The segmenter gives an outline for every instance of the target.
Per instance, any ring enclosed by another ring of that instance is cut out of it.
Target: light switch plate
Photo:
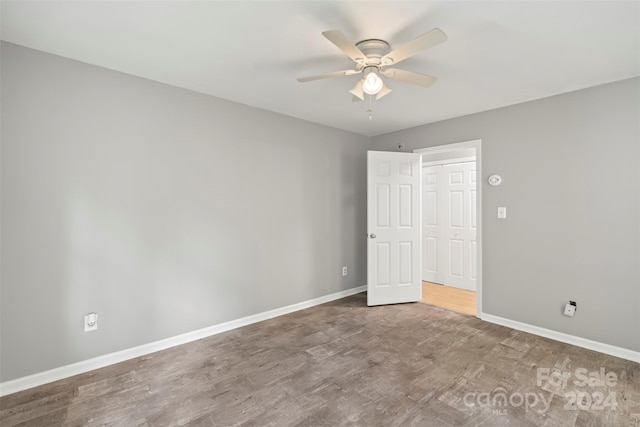
[[[97,313],[89,313],[84,316],[84,330],[85,332],[97,330],[98,326],[97,321],[98,321],[98,317]]]
[[[501,219],[505,219],[507,217],[506,208],[507,207],[498,207],[497,210],[497,218]]]

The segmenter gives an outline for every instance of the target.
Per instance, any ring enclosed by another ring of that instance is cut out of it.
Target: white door
[[[420,268],[421,255],[420,236],[421,155],[416,153],[377,152],[368,151],[368,243],[367,248],[368,270],[368,306],[420,301],[422,296]]]
[[[441,223],[443,218],[441,205],[443,197],[437,184],[444,179],[439,174],[442,170],[442,166],[438,166],[424,167],[422,170],[422,252],[423,256],[422,267],[422,279],[429,282],[443,284],[442,263],[442,255],[439,251],[443,245],[442,243],[444,239],[441,230],[444,228]]]
[[[477,267],[476,262],[477,257],[476,190],[476,173],[475,162],[458,163],[423,168],[422,178],[423,182],[423,272],[422,276],[424,280],[470,290],[476,290]]]

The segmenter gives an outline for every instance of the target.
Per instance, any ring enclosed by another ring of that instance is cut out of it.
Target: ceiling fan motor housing
[[[356,45],[366,57],[366,66],[373,66],[377,68],[381,66],[381,58],[385,55],[390,52],[391,49],[389,44],[386,41],[378,39],[369,39],[358,42]]]

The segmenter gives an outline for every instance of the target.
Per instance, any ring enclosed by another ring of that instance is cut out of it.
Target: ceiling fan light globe
[[[383,87],[383,83],[379,76],[373,71],[366,75],[363,85],[363,91],[367,94],[374,95],[381,91]]]

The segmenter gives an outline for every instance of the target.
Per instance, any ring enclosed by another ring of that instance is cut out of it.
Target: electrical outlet
[[[98,326],[98,317],[97,313],[89,313],[84,316],[84,331],[87,332],[97,330]]]
[[[570,302],[566,304],[564,310],[563,314],[569,317],[573,317],[577,309],[577,305],[575,301],[570,301]]]
[[[347,276],[348,273],[347,266],[344,266],[342,269],[342,276]]]

